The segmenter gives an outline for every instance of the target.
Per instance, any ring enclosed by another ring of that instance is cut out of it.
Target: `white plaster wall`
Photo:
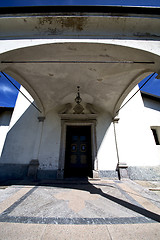
[[[97,151],[98,165],[98,169],[101,170],[116,170],[117,160],[118,162],[117,157],[115,143],[114,130],[111,116],[109,114],[105,113],[101,113],[98,118],[97,121],[97,147],[98,153]]]
[[[8,126],[0,126],[0,157],[3,149],[3,148],[6,137],[8,130]]]
[[[144,108],[147,124],[148,122],[149,126],[160,126],[160,102],[157,102],[153,100],[149,99],[148,100],[145,96],[143,99],[144,103]]]
[[[160,164],[160,159],[156,153],[156,147],[150,127],[150,123],[157,125],[160,119],[159,113],[154,110],[144,108],[143,101],[139,92],[119,113],[120,120],[116,126],[117,138],[120,162],[126,162],[130,166],[155,166]],[[5,163],[28,164],[33,158],[34,146],[39,122],[38,122],[37,118],[39,114],[37,110],[23,97],[19,94],[12,120],[11,119],[10,127],[0,162]],[[47,113],[43,126],[38,157],[40,164],[39,168],[42,170],[53,170],[58,169],[61,129],[61,121],[57,113],[53,110]],[[96,129],[97,143],[98,170],[115,170],[118,161],[117,157],[113,124],[111,114],[102,112],[98,116]],[[139,88],[137,86],[129,95],[126,100]]]
[[[57,113],[53,110],[48,113],[45,118],[44,123],[39,123],[38,119],[39,113],[20,92],[19,94],[16,103],[14,111],[12,117],[9,128],[3,130],[3,139],[8,130],[8,133],[2,156],[0,160],[0,163],[25,164],[28,164],[33,159],[35,155],[34,153],[35,151],[36,137],[39,130],[39,124],[42,124],[43,126],[40,142],[40,146],[37,157],[40,163],[39,168],[43,170],[50,170],[57,169],[58,167],[59,156],[60,144],[61,124],[60,119]],[[21,91],[32,101],[34,100],[25,89],[21,86]],[[1,133],[2,132],[2,128],[0,128]]]
[[[9,124],[11,117],[12,113],[7,111],[6,111],[2,113],[0,117],[0,158],[1,156],[1,155],[5,141],[9,126]]]
[[[150,126],[150,130],[152,126],[154,128],[156,129],[159,140],[160,143],[160,102],[155,101],[147,98],[145,96],[143,99],[144,104],[144,108],[146,119],[148,126]],[[157,155],[160,160],[160,145],[157,145],[155,146]],[[155,144],[155,141],[153,135],[154,134],[150,134],[153,136],[151,136]],[[151,133],[151,130],[150,131]]]
[[[139,92],[120,110],[119,115],[120,119],[118,124],[116,124],[117,137],[119,154],[120,162],[124,162],[128,164],[128,166],[155,166],[160,164],[160,160],[157,155],[156,150],[156,146],[147,119],[149,114],[145,115],[145,111],[143,103],[140,92]],[[139,89],[137,85],[128,96],[124,102],[125,102]]]
[[[48,113],[47,114],[43,124],[42,138],[41,141],[40,149],[38,158],[40,164],[39,169],[44,170],[53,170],[58,169],[59,156],[60,146],[61,126],[61,121],[57,113],[53,110]]]
[[[10,129],[14,126],[19,119],[29,107],[32,104],[19,92],[15,106],[12,116],[9,128]],[[20,91],[32,102],[34,101],[30,94],[27,91],[22,85],[20,88]]]
[[[28,164],[32,159],[36,133],[37,128],[38,124],[37,115],[38,117],[38,112],[28,101],[21,93],[19,93],[14,111],[12,117],[8,131],[5,144],[2,153],[0,161],[0,163],[24,164]],[[31,98],[24,88],[22,87],[21,86],[21,91],[22,91]]]

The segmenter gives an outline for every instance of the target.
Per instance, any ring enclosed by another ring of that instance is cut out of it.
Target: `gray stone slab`
[[[94,184],[88,183],[75,184],[67,183],[60,183],[62,184],[54,183],[49,186],[35,186],[9,207],[0,215],[0,222],[21,223],[57,224],[82,225],[80,224],[89,225],[119,224],[140,223],[160,222],[160,215],[143,208],[140,204],[133,199],[130,194],[123,191],[117,185],[120,181],[110,184],[104,181],[99,181]],[[131,182],[122,182],[137,190],[138,193],[142,187],[130,181]]]
[[[0,189],[0,203],[4,201],[8,198],[12,196],[14,194],[21,189],[21,186],[10,186],[3,189]]]
[[[153,203],[156,206],[160,208],[160,199],[159,194],[158,196],[155,192],[149,191],[149,189],[140,185],[141,184],[137,184],[135,181],[127,180],[129,181],[125,181],[125,185],[126,184],[135,191],[146,199]],[[148,183],[149,185],[150,181],[145,181],[147,185]],[[158,184],[158,182],[155,184],[159,185],[160,184],[160,180]]]
[[[117,171],[113,171],[109,170],[111,171],[107,170],[109,171],[100,170],[99,172],[99,176],[100,178],[113,179],[118,179],[118,172]]]
[[[128,174],[130,179],[133,180],[142,180],[153,181],[155,180],[160,181],[160,166],[157,166],[153,167],[128,167]]]
[[[84,187],[84,191],[82,187],[77,185],[75,190],[68,186],[68,189],[64,188],[60,188],[54,187],[46,189],[43,187],[38,187],[38,186],[34,188],[24,196],[8,210],[7,209],[8,216],[26,217],[40,217],[71,218],[75,218],[79,217],[84,218],[100,218],[98,217],[107,218],[116,218],[117,214],[121,217],[125,217],[129,218],[132,217],[141,216],[135,212],[131,209],[129,209],[122,205],[123,201],[125,203],[127,199],[125,195],[120,192],[119,189],[109,189],[110,193],[109,195],[107,191],[108,186],[104,187],[102,192],[99,187],[97,194],[96,191],[97,188],[91,187],[95,190],[94,194],[90,193],[90,185]]]

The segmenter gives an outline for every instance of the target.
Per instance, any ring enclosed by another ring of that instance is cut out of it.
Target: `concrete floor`
[[[157,194],[160,184],[159,182],[134,182],[130,180],[116,181],[115,180],[96,180],[84,181],[75,180],[71,181],[63,181],[19,182],[3,183],[0,187],[0,240],[4,240],[33,239],[38,240],[55,239],[59,240],[68,239],[99,239],[112,240],[117,239],[130,240],[147,239],[145,240],[160,239],[160,196]]]

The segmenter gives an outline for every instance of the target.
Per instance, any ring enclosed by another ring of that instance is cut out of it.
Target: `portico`
[[[26,119],[22,122],[22,117],[12,128],[8,134],[8,139],[0,163],[4,165],[10,164],[23,165],[27,167],[31,160],[38,159],[39,164],[38,173],[40,178],[46,177],[46,173],[53,178],[64,177],[64,171],[66,162],[67,132],[74,126],[81,128],[83,134],[79,134],[80,130],[76,130],[72,137],[86,137],[81,127],[88,126],[88,134],[90,153],[89,171],[96,174],[97,171],[114,176],[118,160],[113,125],[113,119],[117,117],[119,108],[126,97],[141,80],[151,73],[160,71],[160,52],[159,31],[160,23],[158,15],[137,13],[122,14],[123,9],[116,8],[109,12],[70,12],[28,13],[13,15],[2,14],[0,18],[0,43],[0,70],[15,78],[29,92],[40,112],[30,106],[26,111],[21,110],[22,98],[17,103],[21,112]],[[80,91],[84,112],[75,114],[74,110],[77,86],[80,86]],[[87,161],[82,153],[81,163]],[[87,142],[78,144],[85,148]],[[43,118],[44,122],[38,122],[38,117]],[[12,156],[8,148],[15,151]],[[72,146],[76,149],[76,143],[71,142]],[[152,159],[155,166],[158,159]],[[23,125],[27,129],[27,133],[22,129]],[[72,156],[72,164],[76,159]],[[13,141],[16,133],[16,143]]]

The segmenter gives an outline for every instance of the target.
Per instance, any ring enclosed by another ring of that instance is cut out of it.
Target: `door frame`
[[[65,156],[66,146],[66,138],[67,126],[90,126],[91,128],[91,149],[92,171],[98,171],[97,149],[96,136],[96,114],[88,114],[92,116],[89,117],[87,113],[87,117],[86,119],[85,114],[79,118],[81,116],[77,114],[72,114],[72,116],[71,120],[69,115],[71,115],[71,114],[62,114],[61,116],[61,141],[60,145],[59,162],[57,176],[58,179],[63,179],[64,177]],[[73,118],[74,116],[74,120]]]

